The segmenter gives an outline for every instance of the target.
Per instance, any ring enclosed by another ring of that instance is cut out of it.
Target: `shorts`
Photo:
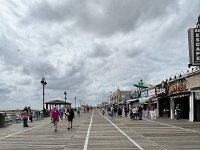
[[[69,116],[68,117],[68,121],[72,121],[73,119],[73,117]]]
[[[59,119],[60,118],[55,118],[57,119],[53,119],[53,122],[56,122],[57,121],[58,123]]]

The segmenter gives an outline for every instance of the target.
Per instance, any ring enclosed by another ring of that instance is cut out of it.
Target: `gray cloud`
[[[167,1],[163,0],[159,1],[155,0],[151,1],[147,1],[143,0],[139,1],[134,0],[134,1],[130,0],[126,1],[106,1],[108,0],[100,1],[93,1],[89,0],[87,1],[76,0],[72,1],[63,1],[59,3],[55,3],[52,5],[47,1],[40,2],[37,6],[32,6],[28,15],[27,18],[32,18],[36,21],[44,22],[49,21],[55,22],[59,22],[63,23],[64,22],[73,20],[78,27],[84,31],[88,31],[92,33],[96,33],[102,35],[111,35],[118,32],[123,32],[127,33],[133,30],[141,24],[150,22],[154,19],[159,19],[172,12],[168,12],[177,9],[177,4],[173,1]]]
[[[102,44],[96,44],[89,55],[89,57],[99,58],[108,57],[109,57],[110,53],[110,51],[108,47],[106,45]]]

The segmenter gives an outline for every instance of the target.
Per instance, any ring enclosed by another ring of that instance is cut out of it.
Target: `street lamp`
[[[81,100],[79,100],[80,106],[81,108]]]
[[[66,105],[66,98],[67,100],[66,95],[67,95],[66,91],[64,92],[65,98],[65,107]]]
[[[45,96],[44,92],[44,88],[47,84],[46,80],[43,76],[41,82],[41,83],[43,87],[43,117],[45,114],[44,101],[44,94]]]
[[[75,98],[75,110],[76,108],[76,96]]]

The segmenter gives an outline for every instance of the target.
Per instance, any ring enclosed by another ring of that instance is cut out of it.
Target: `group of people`
[[[59,119],[63,119],[64,115],[65,117],[68,121],[68,128],[67,128],[68,130],[72,129],[73,121],[74,117],[75,119],[74,109],[70,106],[68,106],[64,108],[64,111],[61,111],[56,108],[58,107],[54,107],[51,112],[51,119],[54,124],[55,132],[57,131],[57,130]],[[34,119],[33,113],[32,113],[30,108],[29,107],[25,107],[22,111],[21,116],[20,114],[21,119],[23,122],[23,127],[29,127],[28,122],[29,119],[31,123],[32,121],[33,123],[33,117]],[[78,107],[77,110],[77,117],[80,117],[80,107]]]
[[[130,113],[130,119],[137,119],[142,120],[142,114],[143,110],[141,106],[137,107],[139,106],[135,107],[133,107]]]
[[[118,117],[116,116],[120,117],[124,116],[127,117],[130,112],[130,119],[137,119],[142,120],[143,110],[142,106],[133,107],[133,108],[129,110],[127,107],[120,107],[112,106],[107,108],[108,114],[112,117]],[[102,110],[103,116],[105,112],[105,108],[102,108]]]
[[[23,127],[29,127],[28,122],[28,120],[30,120],[32,124],[33,120],[33,115],[29,106],[29,108],[27,107],[25,107],[22,111],[21,115],[21,119],[23,122]]]
[[[74,113],[74,109],[70,106],[66,107],[65,108],[65,113],[64,111],[65,117],[66,118],[68,119],[68,128],[67,128],[68,130],[72,129],[73,120],[75,117]],[[59,120],[60,119],[58,118],[63,119],[63,117],[60,113],[58,109],[55,107],[54,107],[51,113],[51,117],[54,124],[55,132],[57,131],[58,124]],[[80,114],[79,115],[80,117]]]
[[[122,108],[122,107],[111,106],[110,108],[109,106],[107,110],[109,114],[111,117],[116,117],[119,116],[117,117],[126,116],[127,118],[128,114],[129,111],[127,107]]]

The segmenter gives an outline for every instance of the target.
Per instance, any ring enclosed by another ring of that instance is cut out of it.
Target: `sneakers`
[[[57,129],[55,129],[55,132],[57,132]]]
[[[70,130],[69,126],[67,129]]]

